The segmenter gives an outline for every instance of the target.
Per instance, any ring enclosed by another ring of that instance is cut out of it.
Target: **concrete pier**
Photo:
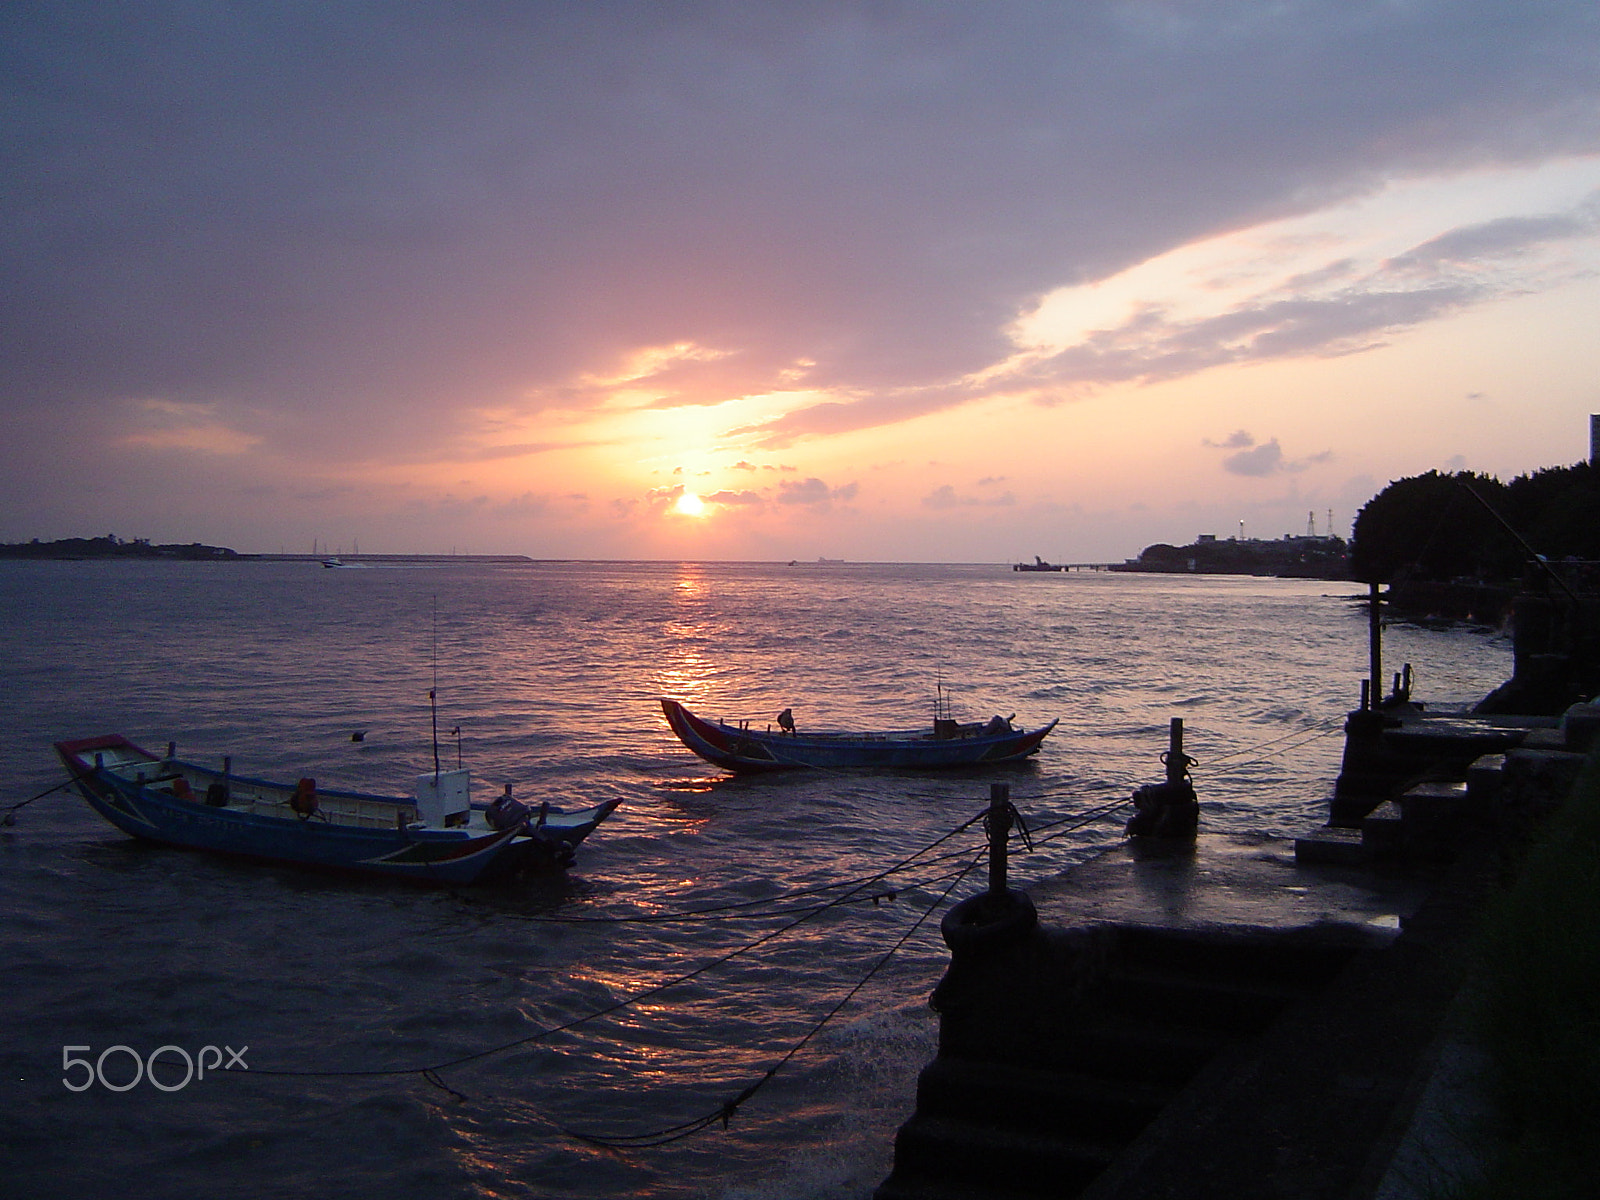
[[[1423,721],[1417,705],[1412,713],[1389,712],[1380,731],[1389,768],[1375,804],[1352,824],[1311,831],[1301,840],[1219,835],[1126,844],[1030,889],[1025,904],[969,911],[951,936],[952,964],[931,998],[941,1020],[939,1055],[920,1076],[916,1111],[897,1136],[894,1169],[876,1200],[1011,1200],[1045,1196],[1113,1200],[1238,1198],[1340,1200],[1374,1195],[1432,1074],[1443,1022],[1467,975],[1471,937],[1484,899],[1504,868],[1500,839],[1561,801],[1596,742],[1600,709],[1591,705],[1546,722]],[[1411,778],[1423,758],[1432,764],[1421,779]]]
[[[941,1016],[940,1052],[919,1081],[917,1112],[897,1136],[895,1171],[877,1192],[878,1200],[966,1198],[1340,1195],[1262,1177],[1262,1158],[1282,1157],[1283,1122],[1295,1104],[1302,1104],[1316,1143],[1333,1139],[1338,1170],[1324,1151],[1292,1166],[1346,1180],[1365,1168],[1368,1148],[1352,1156],[1348,1137],[1360,1107],[1366,1142],[1376,1138],[1412,1082],[1434,1029],[1427,1022],[1403,1021],[1358,965],[1369,960],[1398,961],[1408,953],[1396,950],[1437,890],[1436,882],[1297,862],[1290,840],[1202,834],[1192,846],[1166,855],[1125,845],[1030,890],[1039,923],[985,947],[958,950],[933,1000]],[[1344,1046],[1369,1001],[1384,1009],[1358,1021],[1382,1037]],[[1322,1071],[1307,1065],[1342,1044]],[[1263,1133],[1253,1122],[1268,1116],[1278,1127]],[[1329,1095],[1345,1107],[1330,1121]],[[1288,1033],[1276,1032],[1290,1014],[1298,1018]]]

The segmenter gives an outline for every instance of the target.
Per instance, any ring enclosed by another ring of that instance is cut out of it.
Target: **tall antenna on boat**
[[[435,786],[437,787],[441,771],[439,755],[437,709],[437,670],[438,666],[437,643],[437,618],[438,610],[436,593],[433,597],[432,628],[432,686],[429,691],[429,695],[432,725],[432,744],[435,773]]]
[[[950,705],[942,684],[942,662],[936,674],[935,723],[941,720],[948,719],[950,715]]]

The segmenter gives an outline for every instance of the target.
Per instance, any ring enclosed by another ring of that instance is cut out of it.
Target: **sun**
[[[691,517],[702,517],[706,515],[707,507],[702,499],[696,493],[686,491],[678,497],[671,510],[680,515]]]

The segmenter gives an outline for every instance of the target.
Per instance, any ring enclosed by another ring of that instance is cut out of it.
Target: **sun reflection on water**
[[[713,660],[700,648],[714,640],[715,630],[709,616],[710,586],[698,564],[682,564],[671,593],[675,614],[664,624],[666,660],[657,671],[657,693],[694,706],[708,699],[717,668]]]

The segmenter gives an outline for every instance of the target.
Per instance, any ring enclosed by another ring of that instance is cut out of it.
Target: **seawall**
[[[1021,894],[1010,893],[945,924],[952,963],[931,999],[940,1016],[940,1053],[920,1076],[916,1111],[897,1136],[894,1169],[876,1200],[1016,1200],[1036,1196],[1121,1200],[1214,1196],[1343,1200],[1374,1195],[1433,1071],[1445,1016],[1464,984],[1479,913],[1507,867],[1503,848],[1562,799],[1595,745],[1600,709],[1583,705],[1559,721],[1440,717],[1410,703],[1391,705],[1359,754],[1360,783],[1376,801],[1360,816],[1289,840],[1200,834],[1192,840],[1137,839]]]

